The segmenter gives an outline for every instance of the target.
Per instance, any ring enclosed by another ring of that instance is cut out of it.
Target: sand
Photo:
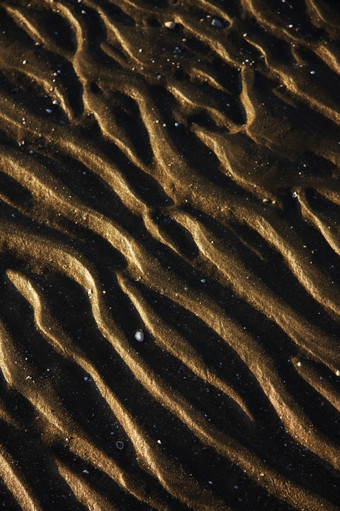
[[[339,420],[340,210],[340,8],[332,0],[11,0],[0,3],[0,460],[0,507],[11,510],[178,511],[339,510]]]

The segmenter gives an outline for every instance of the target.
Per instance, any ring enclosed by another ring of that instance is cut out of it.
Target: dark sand
[[[337,0],[34,0],[0,1],[0,481],[0,508],[29,511],[70,510],[85,511],[201,510],[272,511],[339,509],[339,401],[336,386],[339,380],[340,250],[340,8]],[[145,339],[134,338],[140,328]]]

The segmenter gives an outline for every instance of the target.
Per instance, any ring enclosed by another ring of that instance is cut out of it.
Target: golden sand
[[[339,399],[336,387],[340,373],[339,338],[340,292],[339,284],[340,152],[340,10],[332,0],[60,0],[3,0],[0,5],[0,237],[1,278],[0,321],[0,508],[28,511],[69,510],[263,511],[339,510]]]

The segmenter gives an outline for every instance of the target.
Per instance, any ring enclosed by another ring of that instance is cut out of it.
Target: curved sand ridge
[[[338,509],[339,431],[339,402],[336,386],[340,368],[339,323],[340,104],[337,89],[340,53],[337,26],[340,14],[329,1],[280,2],[260,0],[160,2],[91,0],[52,2],[1,2],[0,91],[0,244],[2,279],[0,322],[0,457],[1,499],[9,509],[169,510]],[[134,336],[139,328],[145,335],[141,343]]]

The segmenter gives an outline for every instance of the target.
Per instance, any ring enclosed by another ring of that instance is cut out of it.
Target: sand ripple
[[[339,11],[331,1],[207,0],[161,0],[3,1],[0,7],[0,245],[2,290],[0,302],[0,500],[7,509],[128,510],[337,510],[339,485],[339,402],[336,385],[339,374],[340,136],[339,70],[340,66]],[[145,335],[141,343],[134,337],[139,328]]]

